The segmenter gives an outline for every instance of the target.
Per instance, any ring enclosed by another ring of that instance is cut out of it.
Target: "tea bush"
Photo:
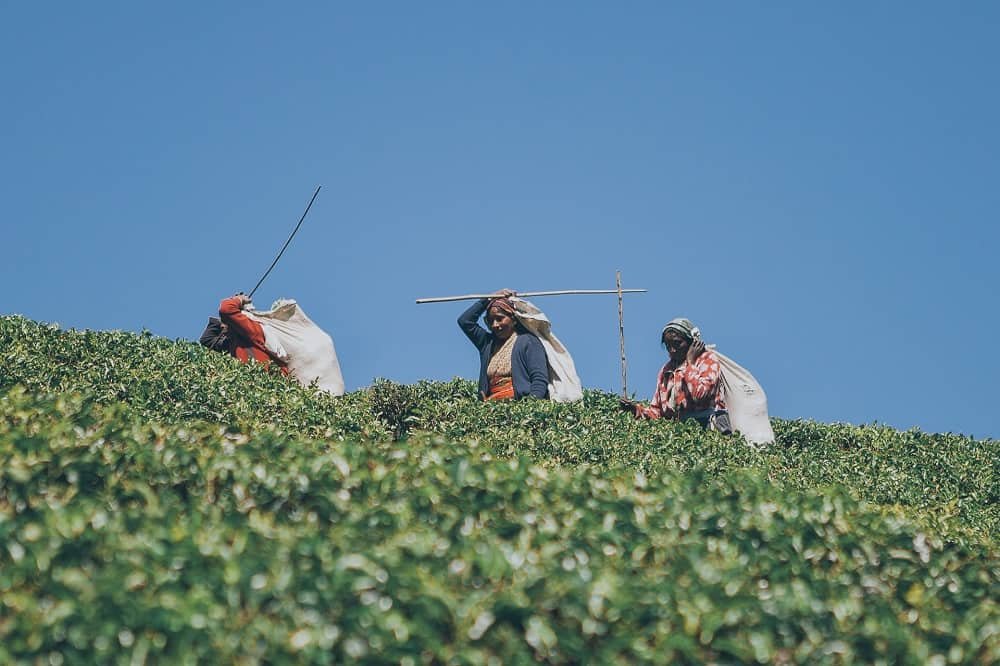
[[[365,395],[358,393],[335,399],[320,391],[305,389],[276,372],[268,372],[258,365],[242,365],[226,355],[207,351],[195,343],[120,332],[62,331],[56,326],[39,324],[20,317],[0,317],[0,390],[19,383],[36,392],[85,392],[104,404],[127,403],[147,418],[175,423],[193,419],[213,421],[245,429],[276,426],[318,438],[383,437],[387,427],[365,406]]]
[[[0,332],[0,663],[513,663],[762,662],[992,663],[1000,660],[1000,558],[998,554],[998,442],[958,436],[775,419],[778,443],[765,452],[685,424],[634,421],[617,412],[615,396],[588,390],[583,403],[478,403],[471,381],[421,382],[409,387],[382,381],[337,400],[190,343],[131,334],[64,331],[17,317],[2,317]]]
[[[990,551],[947,543],[903,520],[887,519],[834,487],[818,494],[783,491],[756,474],[702,470],[647,475],[623,465],[542,467],[526,457],[498,459],[488,448],[420,435],[403,443],[306,440],[265,428],[252,436],[208,422],[160,425],[135,416],[129,409],[71,395],[39,397],[15,387],[0,400],[0,458],[4,471],[0,488],[0,594],[0,654],[6,662],[57,654],[69,663],[157,660],[203,663],[300,661],[511,663],[540,659],[552,662],[712,661],[716,662],[991,661],[1000,658],[1000,564]]]

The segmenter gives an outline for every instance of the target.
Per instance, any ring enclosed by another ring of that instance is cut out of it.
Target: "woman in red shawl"
[[[260,323],[245,314],[244,309],[251,304],[250,298],[241,292],[231,297],[222,300],[219,307],[219,313],[222,325],[226,327],[225,350],[245,364],[253,360],[267,367],[273,362],[280,365],[282,373],[287,374],[287,369],[281,361],[273,356],[267,349],[264,330]]]

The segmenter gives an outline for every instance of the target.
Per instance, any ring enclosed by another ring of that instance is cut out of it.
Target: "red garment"
[[[663,417],[670,418],[678,418],[688,414],[708,409],[725,410],[726,406],[720,387],[721,379],[721,368],[717,356],[710,350],[706,349],[692,365],[685,361],[675,366],[673,361],[668,362],[660,371],[652,400],[649,407],[637,405],[636,417],[654,419]]]
[[[219,314],[222,321],[228,325],[229,352],[243,363],[247,363],[252,359],[269,367],[273,359],[266,347],[264,332],[260,323],[252,319],[243,313],[241,301],[237,295],[222,300],[219,307]],[[287,374],[287,369],[282,366],[282,372]]]
[[[515,398],[515,392],[512,377],[497,377],[490,380],[489,389],[489,393],[484,400],[511,400]]]

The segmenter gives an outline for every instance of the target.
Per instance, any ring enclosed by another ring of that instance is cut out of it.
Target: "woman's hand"
[[[241,309],[250,301],[249,297],[243,292],[238,292],[230,298],[234,298],[238,300]]]
[[[690,345],[686,355],[686,361],[691,364],[693,364],[705,350],[705,343],[700,339],[695,338]]]
[[[637,404],[636,402],[626,398],[619,398],[619,408],[623,411],[627,412],[633,415],[637,414],[636,413]]]

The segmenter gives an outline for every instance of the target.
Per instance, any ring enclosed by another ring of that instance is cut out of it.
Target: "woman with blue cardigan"
[[[479,394],[483,400],[519,399],[529,395],[543,400],[548,398],[548,364],[545,350],[540,340],[517,322],[514,305],[509,298],[517,293],[504,288],[493,297],[479,300],[459,317],[458,325],[480,352]],[[479,325],[477,320],[483,314],[489,330]]]

